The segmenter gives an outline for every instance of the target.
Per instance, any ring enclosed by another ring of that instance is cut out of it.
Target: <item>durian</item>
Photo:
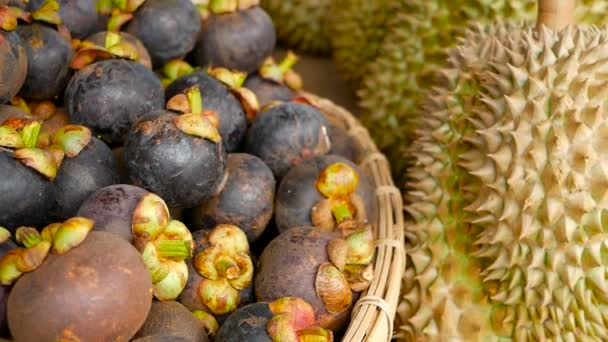
[[[326,56],[331,52],[330,43],[326,33],[325,24],[328,10],[331,0],[295,0],[291,1],[283,0],[261,0],[260,4],[266,10],[273,20],[277,31],[277,37],[280,43],[284,46],[305,54],[312,55]]]
[[[547,9],[560,9],[555,15],[539,15],[538,27],[499,22],[489,26],[474,26],[448,55],[447,66],[441,70],[438,82],[426,95],[416,123],[414,140],[409,151],[414,163],[408,170],[407,210],[412,218],[406,227],[408,261],[398,313],[399,339],[410,341],[608,341],[608,132],[608,29],[591,26],[566,26],[574,9],[574,0],[540,0],[540,13],[551,14]]]

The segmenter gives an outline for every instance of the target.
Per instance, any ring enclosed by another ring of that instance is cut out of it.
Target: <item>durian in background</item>
[[[410,152],[414,162],[407,172],[410,180],[405,196],[411,220],[406,226],[408,263],[398,313],[399,339],[409,341],[608,341],[608,126],[608,29],[588,26],[572,26],[575,0],[540,0],[538,27],[499,23],[488,26],[475,25],[449,54],[447,64],[441,69],[438,84],[426,92]]]
[[[331,0],[261,0],[260,4],[267,12],[271,17],[275,25],[279,42],[284,47],[289,48],[303,54],[318,56],[327,56],[331,52],[329,39],[327,38],[325,24],[327,13]]]

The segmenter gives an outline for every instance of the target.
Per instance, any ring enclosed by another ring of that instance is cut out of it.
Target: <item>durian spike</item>
[[[560,31],[568,26],[575,24],[574,15],[576,4],[576,0],[539,0],[537,24],[537,30],[540,30],[543,25],[555,31]]]

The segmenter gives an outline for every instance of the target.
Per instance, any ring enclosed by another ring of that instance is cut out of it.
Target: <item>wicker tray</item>
[[[389,164],[385,156],[381,154],[367,131],[354,116],[343,108],[330,101],[309,93],[300,94],[316,104],[332,124],[344,129],[359,143],[362,149],[362,157],[358,163],[363,170],[372,180],[375,185],[379,211],[378,220],[373,225],[375,236],[377,240],[377,251],[375,261],[375,276],[368,290],[362,293],[353,310],[351,320],[342,342],[353,342],[366,341],[373,342],[390,341],[393,336],[393,324],[400,293],[400,288],[405,267],[403,202],[400,191],[395,187],[391,176]]]

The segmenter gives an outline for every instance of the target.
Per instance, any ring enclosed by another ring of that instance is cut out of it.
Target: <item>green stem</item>
[[[35,228],[29,227],[19,227],[16,232],[16,240],[27,248],[31,248],[41,242],[41,237],[39,233]]]
[[[186,94],[190,105],[190,109],[192,114],[201,114],[203,110],[203,102],[200,91],[198,85],[187,90]]]
[[[180,240],[161,240],[154,242],[156,247],[159,258],[169,258],[188,259],[192,257],[191,252],[190,245],[190,241]]]
[[[220,14],[236,12],[236,11],[238,7],[238,0],[210,0],[209,7],[210,11],[215,14]]]
[[[281,62],[278,67],[279,67],[283,74],[292,69],[298,61],[298,59],[296,55],[290,51],[285,58]]]
[[[25,147],[30,148],[36,147],[39,135],[42,127],[41,123],[37,121],[32,122],[23,127],[20,133]]]
[[[336,219],[337,223],[339,223],[347,219],[352,219],[354,215],[353,214],[350,209],[346,203],[336,203],[332,208],[332,213]]]

